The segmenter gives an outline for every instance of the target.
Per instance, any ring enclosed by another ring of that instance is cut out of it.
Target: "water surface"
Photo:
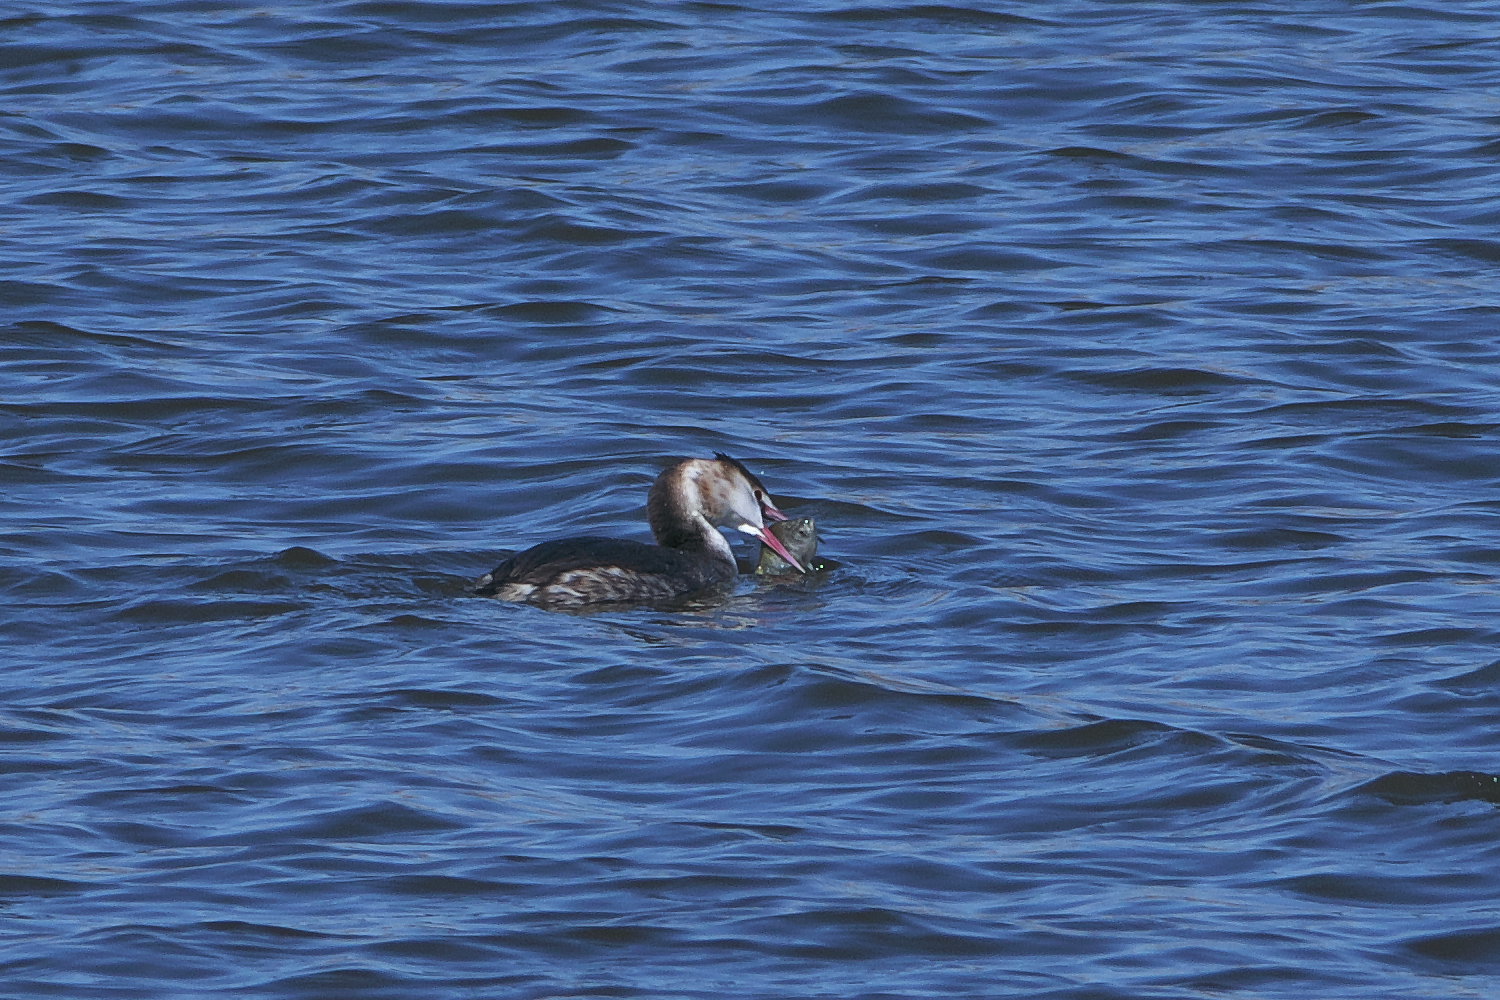
[[[61,1],[9,13],[0,120],[5,635],[10,653],[0,709],[0,961],[7,996],[854,998],[1485,998],[1500,984],[1496,429],[1500,426],[1496,206],[1500,14],[1484,4],[1043,3],[1023,5],[379,2],[255,6]],[[748,579],[724,602],[567,615],[470,597],[469,582],[516,548],[569,532],[645,537],[644,492],[666,459],[718,450],[745,460],[793,516],[814,516],[836,573],[790,584]]]

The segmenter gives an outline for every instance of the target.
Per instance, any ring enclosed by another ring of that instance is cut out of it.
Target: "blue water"
[[[1008,998],[1086,1000],[1492,998],[1500,991],[1500,434],[1500,208],[1500,7],[1478,3],[1207,3],[863,4],[348,2],[266,5],[51,0],[8,9],[0,77],[4,665],[0,715],[0,996],[92,998]],[[511,551],[560,534],[645,536],[644,491],[669,457],[718,451],[743,459],[793,516],[815,516],[836,572],[788,585],[747,579],[730,598],[683,608],[557,613],[471,597],[469,583]]]

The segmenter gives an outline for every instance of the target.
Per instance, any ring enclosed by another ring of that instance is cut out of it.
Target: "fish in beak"
[[[799,572],[806,573],[807,571],[802,565],[788,550],[780,539],[766,527],[746,523],[738,525],[738,530],[757,538],[774,551],[789,564]],[[785,514],[780,519],[786,520]]]

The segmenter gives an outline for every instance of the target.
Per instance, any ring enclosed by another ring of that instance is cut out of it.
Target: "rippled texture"
[[[245,5],[54,2],[10,9],[0,122],[5,550],[0,966],[7,996],[854,998],[1489,998],[1500,988],[1500,655],[1496,177],[1500,14],[1485,4],[843,4],[366,2]],[[664,457],[721,450],[746,460],[794,516],[816,517],[834,574],[791,584],[750,579],[720,604],[569,615],[475,599],[466,586],[507,552],[562,533],[644,536],[643,495]]]

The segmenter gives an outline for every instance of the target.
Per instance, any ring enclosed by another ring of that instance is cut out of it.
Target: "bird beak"
[[[740,524],[738,529],[759,539],[771,548],[783,559],[799,572],[805,573],[808,571],[790,553],[779,538],[766,527],[747,524]]]
[[[786,521],[790,518],[774,506],[765,494],[761,494],[760,501],[763,516],[773,522]]]

